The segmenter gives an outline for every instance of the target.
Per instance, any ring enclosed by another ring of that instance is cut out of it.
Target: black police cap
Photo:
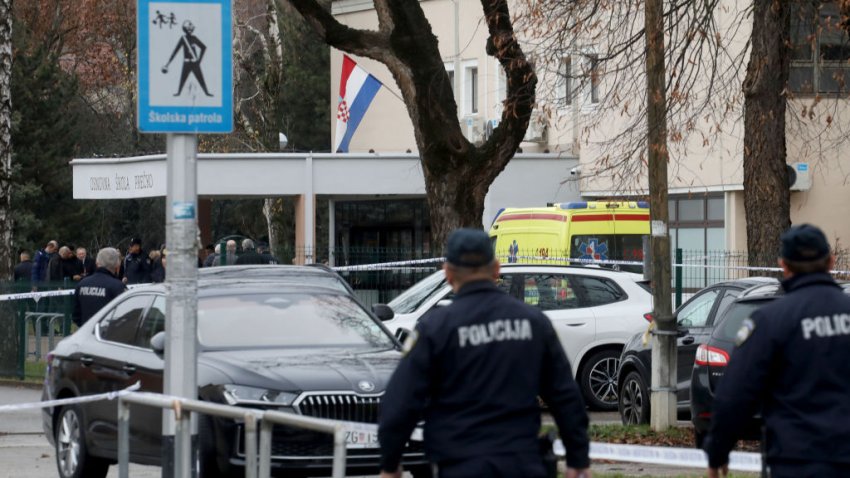
[[[140,245],[142,244],[142,240],[140,237],[136,236],[131,239],[130,244],[131,246],[136,245]]]
[[[815,226],[804,224],[803,225],[795,226],[786,231],[781,237],[782,248],[781,255],[783,259],[794,262],[808,262],[820,260],[826,258],[830,253],[830,247],[827,239],[823,232]]]
[[[494,258],[494,253],[490,238],[483,230],[463,228],[452,232],[448,238],[446,258],[448,263],[462,267],[480,267],[491,263]]]

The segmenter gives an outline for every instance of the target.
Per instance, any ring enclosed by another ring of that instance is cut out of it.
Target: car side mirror
[[[392,308],[385,304],[373,304],[371,308],[373,312],[379,320],[384,321],[388,321],[393,319],[395,314]]]
[[[452,304],[452,300],[450,299],[444,299],[437,302],[436,307],[444,307],[448,306]]]
[[[395,333],[395,335],[397,339],[400,343],[404,344],[411,333],[411,330],[406,328],[398,328]]]
[[[160,331],[151,338],[150,344],[151,348],[157,356],[163,357],[165,349],[166,335],[165,331]]]

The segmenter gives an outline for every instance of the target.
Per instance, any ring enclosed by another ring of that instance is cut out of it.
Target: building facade
[[[707,70],[689,86],[690,104],[711,105],[703,114],[685,120],[673,113],[670,119],[670,232],[673,246],[691,250],[716,251],[742,251],[746,249],[746,225],[743,188],[743,84],[751,19],[740,1],[724,0],[715,11],[715,21],[725,49],[725,59],[714,67],[725,76],[723,91],[708,88],[715,83]],[[522,150],[560,157],[578,157],[579,166],[561,180],[578,182],[581,197],[591,199],[646,196],[648,187],[645,167],[640,166],[640,149],[628,156],[625,142],[616,142],[628,132],[638,138],[645,130],[631,128],[641,113],[639,103],[644,102],[640,61],[631,77],[599,60],[609,53],[599,40],[562,45],[558,66],[551,67],[552,54],[539,50],[557,48],[518,33],[530,58],[538,58],[540,112],[529,128]],[[850,151],[845,128],[850,128],[850,118],[844,78],[850,59],[847,34],[837,25],[839,17],[835,4],[827,2],[818,10],[794,15],[792,35],[795,45],[790,78],[786,136],[787,161],[799,177],[791,189],[791,222],[818,224],[839,249],[850,241],[850,221],[843,220],[850,214],[850,168],[842,160]],[[458,118],[472,142],[484,138],[490,125],[497,124],[505,94],[505,79],[497,60],[485,53],[487,32],[480,0],[419,0],[437,37],[449,77],[454,81],[459,108]],[[399,96],[379,91],[351,144],[351,151],[416,151],[412,126],[391,74],[381,63],[355,56],[357,63]],[[335,0],[331,11],[339,21],[354,28],[377,29],[377,17],[371,0]],[[331,49],[331,98],[337,98],[343,53]],[[502,208],[519,204],[496,204]],[[631,101],[632,111],[623,106]]]

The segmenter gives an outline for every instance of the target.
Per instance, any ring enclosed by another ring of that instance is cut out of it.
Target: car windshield
[[[349,296],[330,293],[281,293],[267,294],[254,294],[222,295],[200,299],[198,311],[198,332],[200,345],[206,349],[322,346],[359,346],[381,348],[393,347],[393,341],[375,321]]]
[[[438,271],[415,284],[390,302],[388,304],[396,314],[407,314],[412,313],[430,298],[443,289],[446,283],[443,271]]]
[[[603,261],[610,260],[643,262],[643,235],[637,234],[598,234],[594,235],[571,235],[570,257],[586,260],[599,260]],[[633,266],[621,265],[619,269],[629,272],[642,273],[642,266]]]
[[[741,327],[744,320],[749,317],[756,310],[770,301],[764,300],[748,301],[738,302],[732,304],[724,315],[720,324],[714,331],[712,335],[715,338],[728,341],[735,341],[737,334]]]

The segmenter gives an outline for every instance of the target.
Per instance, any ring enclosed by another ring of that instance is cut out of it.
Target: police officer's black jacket
[[[507,295],[489,281],[469,283],[461,289],[451,305],[434,310],[420,321],[405,346],[406,354],[389,382],[381,407],[379,431],[382,470],[389,471],[397,469],[405,445],[419,420],[425,419],[425,443],[428,459],[436,463],[504,453],[539,455],[540,410],[538,396],[547,401],[567,448],[567,461],[570,467],[583,468],[589,466],[587,428],[588,420],[578,386],[574,381],[568,361],[549,319],[539,311]]]
[[[850,463],[850,299],[827,273],[796,276],[783,282],[787,295],[757,310],[752,317],[752,331],[748,338],[744,328],[738,338],[744,341],[734,352],[715,396],[711,431],[705,445],[711,467],[720,467],[728,462],[728,454],[736,442],[739,429],[760,407],[765,421],[768,462],[779,460],[800,460],[810,462],[837,462]]]
[[[127,280],[127,284],[134,284],[147,283],[151,282],[151,268],[150,260],[144,252],[141,252],[137,254],[128,253],[123,264],[123,275]]]
[[[75,306],[73,316],[73,320],[79,327],[83,324],[103,307],[116,297],[126,290],[125,285],[110,272],[104,268],[97,268],[95,273],[82,279],[78,284],[75,290]]]

